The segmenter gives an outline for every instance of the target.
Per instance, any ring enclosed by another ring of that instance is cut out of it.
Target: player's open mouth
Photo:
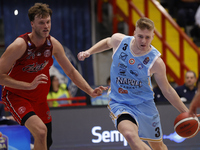
[[[48,32],[48,30],[43,30],[43,32]]]
[[[145,47],[145,45],[141,45],[141,47]]]

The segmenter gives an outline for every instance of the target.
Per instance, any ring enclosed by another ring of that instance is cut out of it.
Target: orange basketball
[[[197,117],[190,117],[188,112],[184,112],[184,113],[179,114],[176,118],[174,122],[174,129],[179,136],[186,138],[191,138],[195,136],[198,132],[199,128],[199,121]]]

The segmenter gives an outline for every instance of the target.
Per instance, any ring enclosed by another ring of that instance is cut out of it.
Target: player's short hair
[[[52,11],[49,7],[49,5],[41,3],[35,3],[35,5],[31,7],[28,11],[28,16],[30,21],[34,21],[36,15],[37,16],[38,16],[42,18],[48,17],[49,15],[52,16]]]
[[[138,27],[142,30],[146,29],[151,31],[154,30],[154,22],[151,20],[145,17],[143,17],[139,19],[136,23],[136,27]]]

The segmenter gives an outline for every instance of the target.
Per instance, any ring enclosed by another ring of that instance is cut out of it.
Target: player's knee
[[[137,140],[140,138],[136,136],[134,132],[130,131],[125,131],[123,134],[123,135],[126,139],[127,141],[132,143],[137,144]]]
[[[37,126],[35,132],[35,138],[37,138],[41,140],[42,140],[46,139],[47,133],[47,129],[45,125],[39,125],[41,126]]]

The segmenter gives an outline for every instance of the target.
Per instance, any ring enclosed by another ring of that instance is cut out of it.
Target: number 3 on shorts
[[[159,137],[160,135],[160,128],[158,127],[156,128],[155,129],[156,132],[155,137]]]

